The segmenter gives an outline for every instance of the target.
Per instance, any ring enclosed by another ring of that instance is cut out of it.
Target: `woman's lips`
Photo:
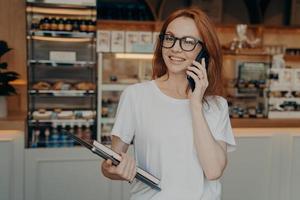
[[[186,60],[183,58],[179,57],[169,56],[169,60],[170,58],[171,62],[180,63],[184,62]]]

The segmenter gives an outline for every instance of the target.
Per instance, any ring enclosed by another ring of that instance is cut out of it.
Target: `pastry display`
[[[50,119],[51,119],[53,112],[51,111],[47,111],[44,109],[39,109],[38,111],[34,111],[32,114],[33,119],[37,120]]]
[[[57,118],[60,119],[73,119],[74,118],[74,114],[73,111],[62,111],[58,113],[57,114]]]
[[[71,88],[71,84],[63,82],[64,81],[59,81],[55,83],[52,88],[54,90],[70,90]]]
[[[32,89],[39,90],[47,90],[51,89],[51,85],[49,83],[41,81],[42,82],[39,82],[35,83],[32,87]]]
[[[27,26],[26,37],[30,39],[30,50],[27,57],[26,62],[28,69],[24,75],[27,75],[28,88],[25,88],[25,92],[27,108],[25,143],[26,148],[50,148],[69,147],[80,144],[74,142],[67,133],[81,135],[82,139],[90,140],[97,137],[97,104],[98,90],[96,92],[98,76],[98,69],[96,51],[96,47],[93,43],[97,39],[96,30],[96,12],[95,8],[88,5],[77,6],[67,5],[59,5],[60,2],[49,5],[44,2],[39,2],[37,6],[27,1],[24,5],[28,12],[25,13],[26,28]],[[43,10],[43,12],[38,12],[32,11],[32,7]],[[61,11],[63,6],[63,14]]]
[[[74,89],[81,90],[95,90],[96,87],[95,84],[88,82],[81,82],[79,83],[78,83],[74,85]]]
[[[91,111],[82,111],[82,118],[87,119],[94,119],[95,117],[95,112]]]
[[[35,83],[32,87],[32,89],[39,90],[73,90],[71,89],[80,90],[94,90],[96,89],[96,85],[90,82],[81,82],[77,83],[72,86],[72,84],[61,81],[55,82],[52,86],[51,84],[44,81],[42,81]]]

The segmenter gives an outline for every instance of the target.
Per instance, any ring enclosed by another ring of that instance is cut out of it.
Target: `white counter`
[[[129,185],[125,182],[121,182],[111,181],[102,176],[100,172],[100,159],[83,148],[28,149],[24,149],[24,133],[17,131],[0,131],[0,200],[83,200],[87,195],[89,200],[126,200],[129,196]],[[227,168],[221,181],[223,182],[223,200],[298,200],[300,195],[299,187],[300,183],[300,128],[235,128],[234,132],[237,142],[237,150],[229,154],[228,158],[229,160]]]
[[[23,185],[24,187],[24,171],[23,173],[24,167],[24,133],[20,131],[6,130],[1,130],[0,133],[0,200],[23,200],[24,194]]]

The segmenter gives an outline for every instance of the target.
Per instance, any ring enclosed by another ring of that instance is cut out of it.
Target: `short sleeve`
[[[134,111],[133,92],[131,87],[129,87],[125,89],[121,95],[118,106],[114,125],[111,134],[115,136],[117,136],[124,142],[128,144],[130,144],[134,136],[135,128],[135,120]]]
[[[215,130],[212,133],[215,139],[223,141],[227,143],[227,151],[230,152],[234,151],[236,148],[236,144],[232,129],[229,114],[228,104],[225,98],[219,97],[218,100],[219,103],[218,108],[220,115],[219,113],[219,118],[217,122]]]

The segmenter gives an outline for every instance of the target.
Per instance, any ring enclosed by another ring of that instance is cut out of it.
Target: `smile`
[[[169,59],[172,61],[182,62],[185,61],[185,60],[186,59],[177,57],[169,56]]]

